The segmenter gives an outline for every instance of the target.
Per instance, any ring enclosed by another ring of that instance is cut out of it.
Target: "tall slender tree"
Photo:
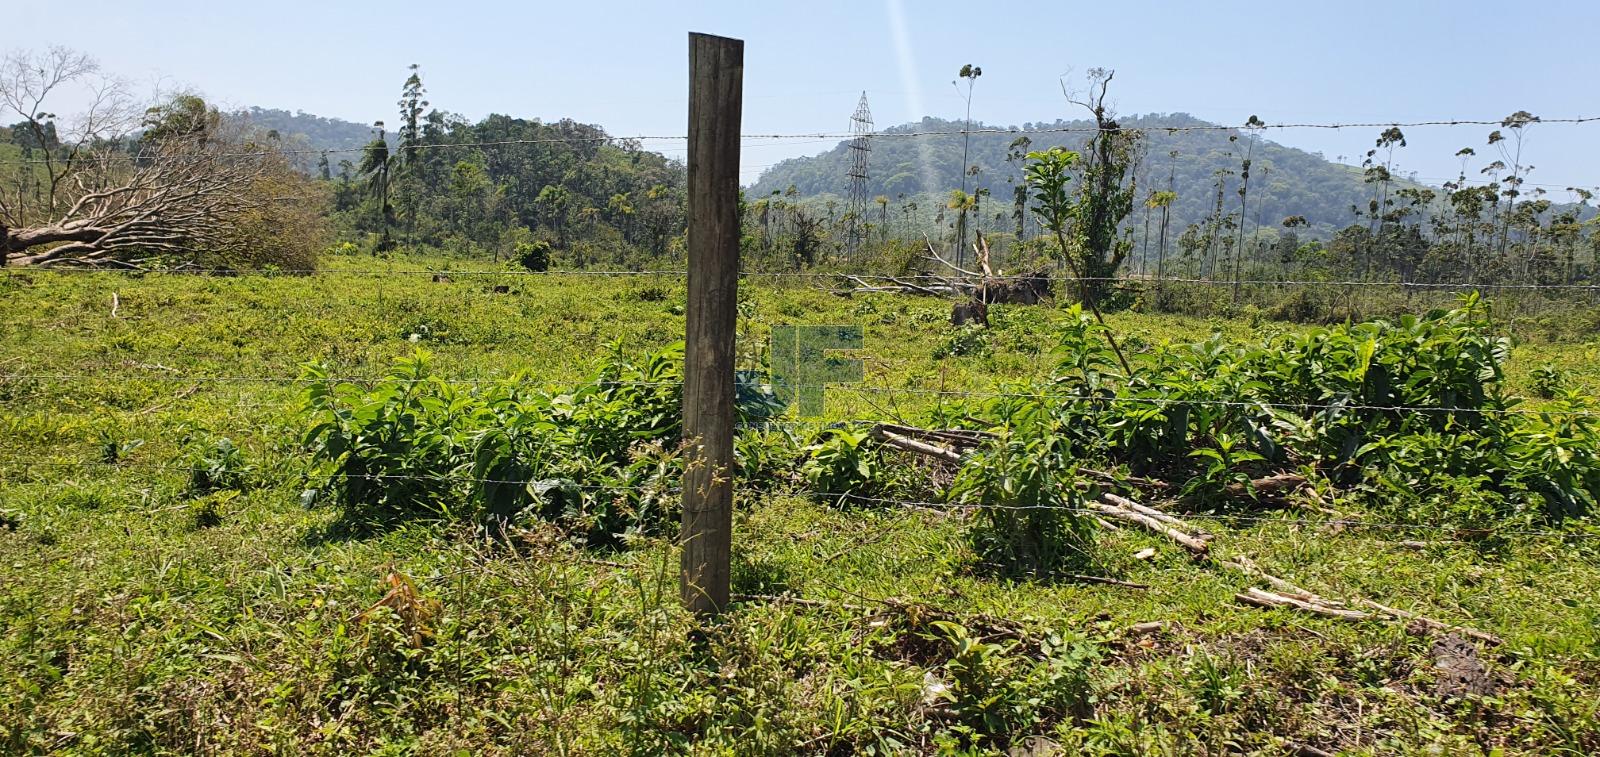
[[[969,63],[964,65],[958,73],[959,79],[966,81],[967,87],[964,97],[966,107],[965,124],[963,130],[963,146],[961,170],[962,183],[961,190],[963,195],[967,193],[969,169],[969,151],[972,126],[971,115],[972,96],[976,79],[982,75],[982,68]],[[966,243],[965,213],[962,215],[963,222],[958,226],[956,265],[962,265]],[[953,81],[952,83],[960,93],[959,83]]]
[[[1248,120],[1245,129],[1249,136],[1246,155],[1242,162],[1241,184],[1238,190],[1241,204],[1240,217],[1240,227],[1234,256],[1232,296],[1232,302],[1236,305],[1240,296],[1241,278],[1241,261],[1246,229],[1250,173],[1253,160],[1253,151],[1259,132],[1265,125],[1256,115],[1251,115]]]

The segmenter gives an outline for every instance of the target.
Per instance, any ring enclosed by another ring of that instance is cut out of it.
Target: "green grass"
[[[448,524],[426,521],[352,534],[331,508],[306,508],[296,384],[299,363],[324,360],[337,375],[373,377],[420,345],[434,352],[433,370],[445,379],[488,379],[519,373],[558,385],[582,379],[614,339],[641,353],[682,337],[682,281],[653,277],[458,275],[438,284],[425,274],[355,275],[379,262],[344,258],[323,276],[222,278],[38,272],[0,274],[0,690],[0,752],[762,753],[961,750],[966,714],[924,697],[930,681],[950,685],[966,661],[933,621],[955,620],[998,649],[985,665],[996,691],[1032,690],[1051,660],[1038,643],[1051,633],[1094,653],[1077,703],[1063,712],[1020,700],[1011,716],[1021,730],[976,743],[979,752],[1043,736],[1071,753],[1291,752],[1300,745],[1360,753],[1593,753],[1600,749],[1600,538],[1520,536],[1495,549],[1431,538],[1424,529],[1333,528],[1308,510],[1259,511],[1260,520],[1195,517],[1224,553],[1252,555],[1264,568],[1330,598],[1363,597],[1499,635],[1507,645],[1483,654],[1497,693],[1468,699],[1439,697],[1432,639],[1395,621],[1346,622],[1240,606],[1232,595],[1256,584],[1244,576],[1191,560],[1167,541],[1129,528],[1100,535],[1100,571],[1151,588],[993,579],[974,569],[961,514],[933,508],[836,508],[784,493],[741,492],[736,527],[735,592],[806,600],[746,599],[700,632],[677,607],[676,552],[666,540],[642,540],[619,552],[582,551],[546,527],[520,533],[509,547]],[[949,338],[947,301],[886,295],[843,299],[803,284],[747,283],[741,313],[741,367],[753,367],[768,328],[781,323],[863,323],[867,384],[878,388],[990,392],[1046,373],[1053,307],[1018,308],[1002,315],[986,354],[933,359]],[[1292,325],[1120,313],[1110,321],[1131,347],[1223,334],[1240,339]],[[1592,391],[1600,382],[1595,342],[1521,343],[1507,366],[1512,390],[1530,393],[1532,369],[1553,363]],[[938,393],[837,390],[828,392],[828,418],[923,418],[942,401]],[[252,483],[239,492],[194,493],[187,470],[194,450],[225,436],[242,449]],[[380,264],[412,271],[441,264],[422,257]],[[415,579],[418,595],[392,590],[391,572]],[[1134,637],[1128,627],[1162,620],[1162,632]]]

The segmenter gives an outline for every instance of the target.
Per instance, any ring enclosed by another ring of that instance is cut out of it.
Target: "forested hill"
[[[338,151],[358,150],[373,139],[373,125],[317,116],[300,111],[291,112],[286,110],[251,107],[234,113],[234,117],[244,120],[261,129],[275,131],[286,138],[298,135],[303,137],[308,149]]]
[[[296,166],[330,183],[335,217],[349,232],[374,235],[389,245],[399,223],[404,243],[507,253],[537,235],[584,260],[603,259],[618,263],[632,249],[662,255],[682,228],[685,170],[682,163],[608,135],[601,127],[568,120],[549,122],[494,114],[474,123],[453,113],[417,108],[410,129],[415,149],[408,152],[406,115],[388,121],[387,150],[366,149],[378,133],[374,127],[296,112],[255,108],[230,114],[260,129],[275,131],[283,144],[295,150]]]
[[[1225,209],[1237,210],[1239,176],[1245,154],[1253,148],[1249,198],[1251,219],[1274,225],[1289,215],[1304,215],[1313,226],[1328,230],[1346,226],[1353,220],[1351,205],[1366,207],[1374,192],[1359,168],[1332,162],[1318,155],[1233,130],[1168,130],[1174,128],[1215,125],[1185,114],[1154,114],[1118,119],[1124,127],[1146,129],[1144,160],[1139,170],[1141,199],[1148,189],[1167,189],[1169,177],[1178,196],[1173,212],[1175,219],[1196,220],[1211,212],[1217,200],[1218,178],[1222,178]],[[871,141],[868,194],[886,196],[891,203],[922,193],[944,194],[961,186],[962,122],[928,118],[921,122],[893,127]],[[848,195],[849,147],[843,142],[823,155],[782,161],[764,172],[748,193],[753,198],[795,187],[801,196]],[[968,164],[978,166],[979,172],[968,180],[969,191],[988,187],[996,205],[1010,205],[1022,168],[1020,159],[1007,160],[1020,133],[972,134]],[[1045,130],[1093,128],[1090,120],[1024,124],[1033,151],[1055,146],[1082,151],[1088,132],[1051,132]],[[910,132],[952,132],[934,136],[889,136]],[[1007,128],[975,123],[973,129]]]

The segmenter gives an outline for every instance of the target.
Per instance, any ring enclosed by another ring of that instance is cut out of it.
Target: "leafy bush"
[[[814,442],[804,449],[805,460],[800,471],[813,491],[824,497],[840,497],[853,494],[870,496],[880,491],[885,474],[879,455],[870,441],[870,433],[865,429],[829,428],[822,431]]]
[[[1065,432],[1075,421],[1050,403],[1025,401],[1009,409],[997,438],[969,458],[956,475],[949,492],[950,501],[975,507],[970,537],[980,560],[1006,575],[1048,576],[1054,571],[1090,562],[1094,522],[1085,513],[1085,491],[1078,489],[1077,457],[1082,449]]]
[[[799,474],[815,497],[844,504],[882,499],[924,499],[933,496],[932,485],[924,461],[914,455],[885,446],[873,440],[868,428],[836,426],[824,429],[809,444],[800,450]]]
[[[1544,399],[1552,399],[1565,391],[1570,382],[1570,374],[1549,364],[1545,364],[1535,368],[1531,373],[1532,385],[1535,396]]]
[[[548,241],[540,240],[516,242],[513,251],[513,258],[523,269],[534,272],[543,272],[549,269],[552,248]]]
[[[1038,662],[1018,653],[1018,642],[986,642],[960,624],[941,620],[930,623],[930,638],[949,646],[950,656],[943,669],[949,683],[938,690],[957,720],[952,730],[964,747],[1005,748],[1017,737],[1038,731],[1043,726],[1084,710],[1093,694],[1090,673],[1100,656],[1098,648],[1083,639],[1067,640],[1053,633],[1041,642]]]
[[[245,488],[255,469],[246,459],[243,452],[227,437],[202,437],[190,442],[190,448],[186,461],[190,476],[188,487],[191,493],[202,494],[225,490],[237,490]]]
[[[970,537],[981,560],[1006,574],[1045,576],[1060,569],[1089,562],[1092,544],[1092,521],[1085,513],[1069,442],[1040,424],[1031,424],[1020,431],[1003,431],[1000,437],[978,453],[959,470],[949,493],[951,500],[976,507]]]
[[[1006,398],[969,411],[1000,427],[1027,416],[1051,417],[1055,436],[1071,444],[1075,455],[1130,465],[1134,472],[1183,481],[1186,494],[1204,500],[1232,497],[1254,477],[1275,470],[1308,468],[1370,496],[1393,518],[1482,529],[1486,524],[1560,520],[1593,512],[1600,493],[1600,443],[1588,400],[1547,382],[1554,401],[1536,415],[1520,411],[1502,386],[1509,341],[1496,334],[1483,303],[1471,294],[1455,309],[1272,336],[1255,345],[1231,345],[1218,336],[1199,343],[1146,350],[1137,355],[1131,376],[1121,376],[1097,324],[1077,313],[1062,329],[1055,377],[1023,398]]]
[[[465,392],[431,374],[426,351],[398,361],[387,377],[369,390],[334,382],[322,366],[307,367],[306,405],[313,421],[305,439],[332,498],[356,521],[430,515],[503,523],[531,516],[555,521],[592,543],[612,542],[632,532],[653,532],[674,519],[675,489],[680,472],[681,345],[675,345],[633,364],[616,348],[588,383],[554,394],[521,377]]]
[[[976,324],[967,324],[952,329],[941,344],[936,347],[932,355],[934,359],[941,360],[950,357],[986,356],[990,351],[989,335],[986,329]]]
[[[747,430],[735,436],[734,451],[740,485],[760,488],[769,487],[790,478],[800,454],[794,439],[788,434],[780,431]]]

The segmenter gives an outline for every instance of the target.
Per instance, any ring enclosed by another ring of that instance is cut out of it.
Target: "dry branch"
[[[1162,511],[1143,505],[1132,500],[1110,493],[1106,493],[1101,497],[1108,503],[1145,514],[1157,520],[1171,525],[1178,528],[1185,528],[1189,527],[1183,521]]]
[[[1167,625],[1164,621],[1147,622],[1139,623],[1129,627],[1126,632],[1129,636],[1142,636],[1157,633],[1165,629]]]
[[[1313,603],[1334,607],[1344,606],[1342,602],[1327,599],[1283,579],[1267,573],[1248,557],[1240,555],[1231,560],[1223,560],[1221,564],[1235,569],[1245,574],[1265,581],[1281,594]]]
[[[1307,479],[1302,474],[1285,472],[1257,479],[1251,481],[1248,488],[1244,484],[1236,483],[1226,485],[1225,490],[1228,495],[1236,497],[1246,496],[1253,492],[1256,496],[1271,497],[1283,496],[1291,493],[1307,483]]]
[[[1080,574],[1059,574],[1055,577],[1066,580],[1115,586],[1142,590],[1151,588],[1148,584],[1139,583],[1104,577]]]
[[[881,426],[875,426],[871,435],[885,444],[896,448],[931,457],[953,464],[959,464],[961,460],[961,455],[949,449],[920,441],[896,434],[885,429]]]
[[[1290,606],[1318,614],[1349,619],[1364,619],[1371,617],[1370,613],[1347,609],[1342,602],[1325,598],[1278,577],[1266,573],[1248,557],[1240,556],[1232,560],[1221,561],[1221,564],[1265,581],[1277,589],[1276,593],[1253,588],[1245,595],[1237,595],[1241,601],[1258,606]],[[1436,631],[1453,632],[1496,646],[1503,645],[1503,640],[1485,632],[1432,619],[1416,613],[1383,605],[1368,599],[1358,599],[1356,603],[1393,618],[1413,621]],[[1283,600],[1287,605],[1275,600]]]
[[[1243,593],[1236,594],[1234,598],[1243,603],[1264,608],[1289,608],[1332,618],[1348,620],[1365,620],[1373,618],[1371,614],[1359,611],[1327,606],[1322,604],[1271,592],[1257,588],[1252,588]]]
[[[1363,598],[1359,603],[1387,615],[1402,619],[1414,621],[1434,630],[1458,633],[1494,646],[1504,645],[1503,639],[1488,633],[1435,620],[1415,613],[1386,606]]]
[[[1106,499],[1102,502],[1089,502],[1089,507],[1107,516],[1135,523],[1164,536],[1179,544],[1198,557],[1206,557],[1210,550],[1205,540],[1180,530],[1166,520],[1124,506],[1113,500]],[[1130,501],[1117,496],[1117,500]],[[1180,520],[1177,525],[1182,525]],[[1115,495],[1104,495],[1110,497]]]
[[[950,429],[946,430],[932,429],[923,429],[890,423],[878,423],[877,428],[900,435],[949,442],[957,446],[976,447],[994,438],[996,435],[986,432],[961,429]]]

